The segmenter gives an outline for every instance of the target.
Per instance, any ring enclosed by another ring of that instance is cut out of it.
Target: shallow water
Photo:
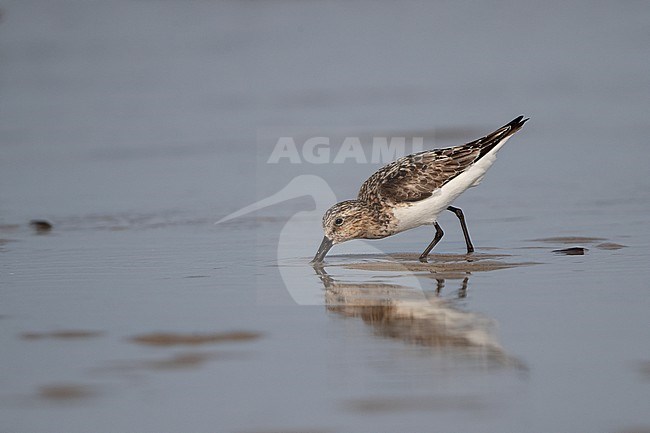
[[[644,2],[546,4],[454,3],[219,2],[4,2],[0,11],[0,431],[15,432],[329,432],[426,431],[609,432],[650,431],[649,248],[650,179],[647,175],[650,66],[647,39],[650,10]],[[416,260],[434,233],[422,227],[384,240],[336,245],[321,269],[307,265],[321,239],[320,214],[337,199],[351,198],[380,162],[372,162],[372,137],[423,138],[425,146],[456,145],[497,128],[521,113],[532,120],[508,142],[483,183],[460,198],[477,252],[468,257],[457,219],[451,212],[439,218],[446,235],[425,265]],[[279,137],[294,137],[297,144],[316,136],[330,137],[330,163],[269,161]],[[358,137],[367,162],[352,157],[337,165],[333,161],[349,136]],[[251,204],[250,212],[214,226],[217,221]],[[579,255],[553,252],[583,247]],[[49,220],[52,230],[29,222]]]

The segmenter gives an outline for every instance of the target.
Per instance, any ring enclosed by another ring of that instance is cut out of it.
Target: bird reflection
[[[469,278],[469,276],[465,276],[462,280],[461,286],[458,290],[457,294],[458,298],[467,298],[467,289]],[[440,296],[445,285],[445,279],[441,278],[435,278],[436,283],[435,295]]]
[[[507,355],[493,333],[494,321],[480,314],[459,310],[451,300],[440,297],[447,279],[430,274],[436,285],[428,292],[402,285],[367,281],[357,282],[340,280],[327,273],[323,267],[313,267],[325,288],[325,300],[327,311],[346,317],[361,318],[364,323],[371,326],[375,334],[385,338],[398,339],[411,344],[439,349],[453,348],[469,356],[495,361],[500,364],[522,366],[520,362]],[[463,276],[451,275],[454,280],[461,280],[456,296],[460,298],[466,298],[469,279],[469,273]]]

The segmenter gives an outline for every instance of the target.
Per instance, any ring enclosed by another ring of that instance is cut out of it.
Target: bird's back
[[[431,196],[435,191],[466,171],[489,153],[497,150],[504,143],[506,139],[519,130],[527,120],[520,116],[493,132],[479,139],[463,145],[449,148],[429,150],[406,156],[386,165],[376,172],[365,181],[358,194],[358,199],[367,203],[379,205],[382,201],[394,204],[416,202],[423,200]]]

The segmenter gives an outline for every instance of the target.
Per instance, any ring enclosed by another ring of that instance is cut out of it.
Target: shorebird
[[[494,162],[498,151],[514,133],[520,129],[528,119],[520,116],[495,131],[479,139],[460,146],[425,151],[405,156],[383,167],[367,179],[360,188],[357,199],[339,202],[326,211],[322,220],[324,236],[312,263],[320,264],[333,245],[354,239],[380,239],[423,225],[433,225],[436,231],[435,236],[419,257],[419,261],[426,262],[427,256],[445,234],[437,221],[438,215],[445,210],[451,211],[458,217],[464,235],[468,255],[474,251],[462,209],[450,205],[460,194],[469,188],[478,185]]]

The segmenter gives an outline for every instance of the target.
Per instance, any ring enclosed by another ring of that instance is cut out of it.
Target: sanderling
[[[497,152],[513,134],[519,130],[527,120],[520,116],[499,129],[475,141],[456,147],[424,151],[403,157],[383,167],[367,179],[362,185],[356,200],[348,200],[336,204],[326,211],[322,220],[324,236],[312,263],[320,263],[332,246],[352,239],[379,239],[423,225],[433,225],[436,230],[435,236],[420,256],[419,260],[426,263],[428,254],[445,234],[437,222],[438,215],[444,210],[453,211],[459,219],[466,243],[468,254],[474,252],[462,210],[450,205],[466,189],[479,184],[486,172],[496,159]]]

